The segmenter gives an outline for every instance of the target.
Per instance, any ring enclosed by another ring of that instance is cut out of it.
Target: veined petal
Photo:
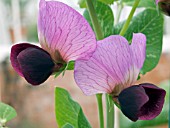
[[[22,73],[24,77],[27,81],[29,83],[33,85],[38,85],[44,82],[52,74],[54,66],[55,66],[50,56],[47,52],[42,49],[32,48],[27,48],[19,53],[17,57],[18,63],[22,72]]]
[[[162,110],[164,102],[165,94],[166,94],[165,90],[162,89],[152,84],[148,83],[143,83],[145,84],[135,85],[130,87],[123,90],[118,97],[121,109],[125,116],[126,116],[133,121],[142,120],[150,120],[154,118],[159,115]]]
[[[127,74],[130,70],[133,64],[131,56],[132,56],[132,52],[129,45],[128,44],[127,40],[123,37],[122,37],[118,35],[114,36],[111,36],[102,40],[97,42],[97,49],[89,60],[77,60],[75,64],[75,78],[76,82],[81,89],[82,89],[85,94],[90,95],[98,93],[112,93],[113,90],[116,85],[124,85],[126,81],[125,78],[125,74]]]
[[[49,52],[53,59],[57,61],[57,57],[55,55],[56,52],[60,52],[59,53],[64,61],[69,62],[67,61],[79,59],[81,58],[86,59],[90,57],[94,51],[96,47],[96,42],[95,35],[93,31],[88,23],[85,19],[85,18],[72,8],[63,3],[55,1],[49,1],[41,0],[40,3],[39,15],[38,22],[38,32],[40,43],[43,49],[44,49]]]
[[[130,46],[132,53],[132,57],[131,55],[133,65],[132,63],[131,67],[130,72],[126,74],[126,80],[128,80],[129,85],[134,84],[136,81],[139,74],[141,68],[142,68],[144,61],[146,57],[146,37],[145,35],[141,33],[136,33],[138,34],[133,34],[132,42]]]
[[[129,45],[127,40],[123,37],[118,35],[108,37],[103,40],[97,42],[97,49],[89,60],[77,60],[75,64],[75,80],[78,85],[86,95],[90,95],[98,93],[111,93],[116,96],[117,95],[125,88],[126,88],[136,81],[137,78],[141,67],[142,67],[144,59],[145,59],[145,47],[146,39],[144,35],[142,34],[134,34],[133,40],[132,41],[132,45]],[[136,55],[139,54],[139,57]],[[141,47],[143,48],[138,48]],[[138,54],[137,52],[138,49]]]
[[[11,63],[13,67],[18,74],[23,77],[23,73],[22,72],[18,62],[17,57],[19,54],[19,53],[28,48],[35,48],[40,49],[38,46],[26,43],[21,43],[19,44],[13,45],[11,49],[11,52],[10,57]]]

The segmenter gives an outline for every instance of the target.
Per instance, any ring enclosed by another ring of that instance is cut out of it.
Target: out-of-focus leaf
[[[56,87],[55,92],[55,107],[56,119],[59,127],[64,127],[69,126],[67,127],[71,128],[71,126],[75,128],[91,128],[91,127],[89,123],[83,113],[82,109],[79,104],[72,99],[69,93],[65,90],[61,88]]]
[[[17,113],[16,113],[15,109],[8,105],[1,102],[0,103],[0,127],[1,125],[5,125],[5,123],[6,123],[12,119],[16,117]]]
[[[75,128],[70,124],[68,123],[61,128]]]
[[[86,0],[79,0],[78,3],[81,9],[82,8],[86,8]],[[113,4],[115,0],[97,0],[106,4]]]
[[[138,6],[139,7],[144,7],[150,9],[148,8],[152,9],[156,9],[156,7],[155,0],[141,0]],[[132,6],[133,6],[133,4],[135,0],[122,0],[122,1],[125,5]]]
[[[140,120],[136,122],[133,122],[131,121],[127,118],[121,113],[120,118],[120,128],[150,128],[154,126],[158,126],[158,128],[160,124],[161,125],[168,124],[168,120],[169,106],[169,87],[170,81],[165,81],[167,82],[162,83],[159,87],[164,89],[166,92],[166,94],[164,106],[160,115],[155,118],[156,119],[150,120],[145,120],[147,121]]]
[[[86,8],[86,0],[79,0],[78,3],[81,9],[82,8]]]
[[[104,33],[104,37],[107,37],[113,34],[113,30],[114,18],[112,10],[111,10],[110,6],[107,5],[101,2],[96,2],[95,7],[96,12],[99,23],[101,25],[103,33]],[[89,13],[86,9],[83,15],[84,15],[84,16],[91,26],[93,28]]]
[[[114,0],[98,0],[106,4],[113,4]]]
[[[131,42],[133,33],[141,33],[145,34],[147,38],[146,53],[146,58],[142,69],[141,72],[143,74],[152,70],[157,65],[160,58],[161,53],[162,49],[163,28],[163,17],[160,13],[159,15],[156,10],[151,9],[147,9],[145,10],[134,17],[133,18],[129,27],[127,31],[124,36],[129,42]],[[117,24],[114,29],[114,34],[119,34],[122,27],[125,22],[123,22],[118,24]]]

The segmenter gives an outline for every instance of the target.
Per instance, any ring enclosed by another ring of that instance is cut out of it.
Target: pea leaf
[[[114,2],[114,0],[98,0],[106,4],[113,4]]]
[[[124,36],[129,42],[130,40],[131,42],[133,33],[140,33],[138,32],[145,34],[147,38],[146,53],[146,58],[142,69],[141,72],[143,74],[152,70],[157,65],[160,58],[161,53],[162,49],[163,28],[163,17],[160,13],[159,15],[156,10],[150,9],[146,9],[133,18],[129,27],[127,31]],[[114,29],[114,34],[119,34],[122,27],[125,22],[123,22],[118,24],[117,24]]]
[[[110,7],[110,6],[107,5],[101,2],[97,1],[95,5],[94,4],[95,9],[98,19],[99,22],[102,28],[103,34],[104,32],[104,37],[107,37],[113,34],[113,30],[114,18],[113,13]],[[92,24],[88,10],[85,10],[84,14],[83,14],[84,16],[91,26],[93,28]]]
[[[139,7],[144,7],[150,9],[148,8],[152,9],[156,9],[156,7],[155,0],[141,0],[138,6]],[[133,6],[133,4],[135,0],[122,0],[122,1],[125,5],[132,6]]]
[[[79,104],[72,99],[69,93],[65,90],[61,88],[57,87],[56,86],[55,93],[55,107],[56,119],[59,127],[64,127],[66,128],[68,126],[70,128],[91,128],[90,124],[89,123],[83,113],[82,109]]]
[[[1,102],[0,103],[0,127],[2,124],[2,126],[6,124],[4,123],[6,123],[12,119],[16,117],[17,113],[16,113],[15,109],[8,105]]]
[[[166,93],[165,101],[164,106],[160,115],[155,118],[156,119],[150,120],[144,120],[146,121],[140,120],[136,122],[133,122],[128,119],[122,114],[120,116],[120,127],[123,128],[150,128],[154,126],[163,125],[168,123],[168,119],[169,107],[169,83],[170,81],[166,81],[159,86],[160,87],[164,89],[165,89]]]
[[[82,8],[86,8],[86,0],[79,0],[78,3],[81,9]],[[114,0],[97,0],[106,4],[113,4],[114,2]]]

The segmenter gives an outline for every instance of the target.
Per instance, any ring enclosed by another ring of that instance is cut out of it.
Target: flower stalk
[[[106,128],[114,128],[114,106],[112,96],[111,96],[108,94],[106,94],[106,111],[107,115],[106,113],[107,118],[106,116],[107,119]]]
[[[104,128],[104,119],[103,112],[102,99],[102,94],[96,94],[96,95],[98,106],[99,119],[100,123],[100,128]]]
[[[135,1],[132,8],[127,20],[126,21],[119,35],[123,36],[126,32],[133,17],[135,11],[138,6],[138,5],[140,1],[141,0],[135,0]]]

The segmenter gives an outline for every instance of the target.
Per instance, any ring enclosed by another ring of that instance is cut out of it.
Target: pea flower
[[[160,8],[162,12],[163,12],[168,16],[170,16],[170,0],[156,0],[156,4],[159,5]]]
[[[38,30],[39,41],[42,48],[28,43],[23,43],[17,44],[12,47],[11,52],[10,59],[13,67],[18,74],[26,79],[28,83],[34,85],[38,85],[42,83],[52,74],[59,71],[64,68],[66,64],[72,61],[79,59],[88,59],[92,54],[96,48],[96,42],[95,35],[93,31],[88,23],[85,18],[72,8],[68,6],[63,3],[55,1],[49,1],[41,0],[39,6]]]
[[[114,102],[121,106],[120,107],[125,116],[126,116],[133,121],[137,121],[138,119],[143,120],[147,120],[152,119],[159,115],[162,109],[164,103],[165,91],[152,84],[148,83],[143,83],[138,85],[134,85],[138,77],[139,72],[143,65],[145,59],[146,43],[146,38],[144,34],[140,33],[136,34],[133,34],[133,37],[131,45],[129,45],[127,40],[123,37],[118,35],[114,35],[97,42],[97,46],[96,50],[92,56],[89,60],[77,60],[75,64],[75,70],[74,74],[75,80],[77,84],[83,92],[87,95],[91,95],[99,93],[106,93],[110,94],[113,98]]]

